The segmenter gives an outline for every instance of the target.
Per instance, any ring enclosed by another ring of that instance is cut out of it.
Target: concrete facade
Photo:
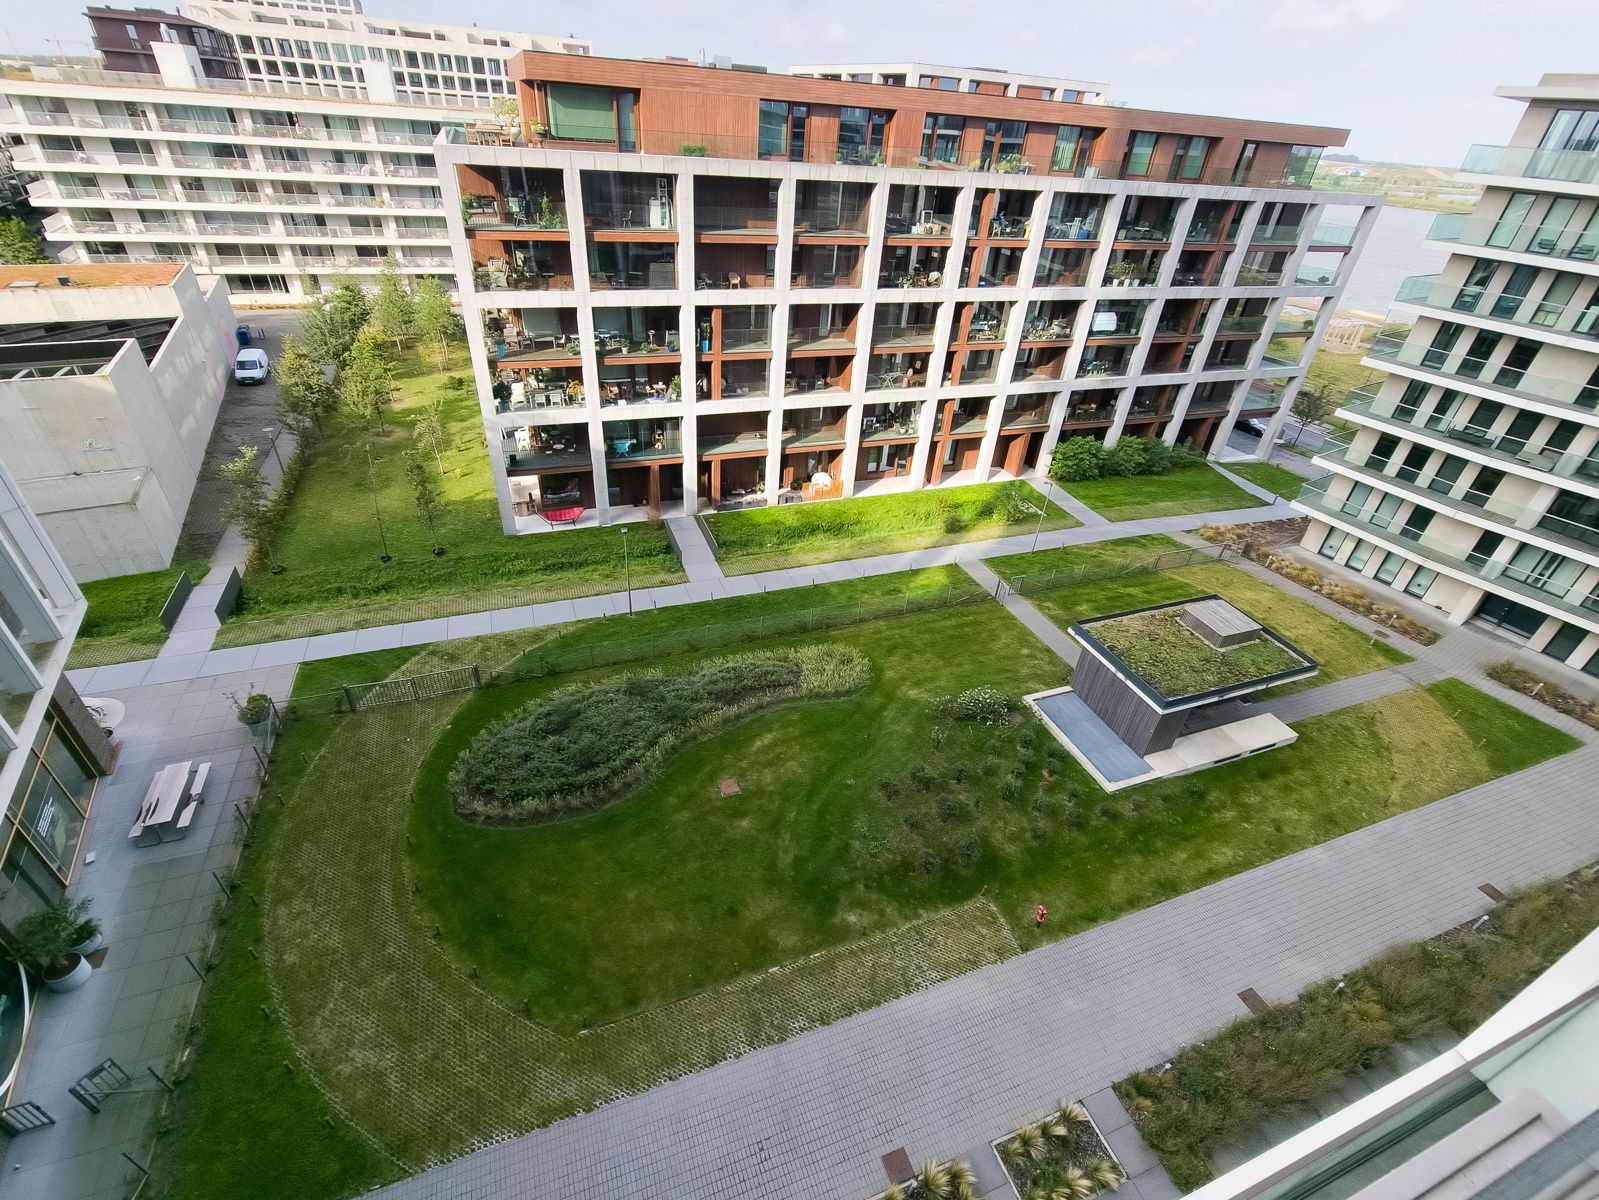
[[[0,444],[30,503],[79,581],[160,569],[170,564],[233,361],[235,320],[225,283],[214,277],[200,282],[188,268],[172,268],[165,283],[142,282],[143,276],[115,268],[0,269],[0,329],[41,326],[37,340],[25,333],[0,349],[9,366],[0,374]],[[167,320],[172,323],[149,361],[138,340],[99,333],[102,322],[141,322]],[[54,285],[58,273],[72,286]]]
[[[1443,214],[1433,222],[1428,245],[1452,253],[1441,273],[1408,279],[1398,292],[1399,318],[1412,326],[1407,334],[1376,338],[1364,361],[1390,374],[1349,394],[1339,415],[1356,427],[1352,435],[1325,444],[1315,460],[1333,474],[1307,487],[1296,504],[1312,518],[1302,545],[1373,580],[1419,599],[1457,624],[1474,621],[1591,675],[1599,675],[1599,138],[1599,75],[1547,75],[1537,86],[1501,88],[1497,94],[1527,103],[1509,146],[1473,146],[1459,176],[1485,190],[1472,215]]]

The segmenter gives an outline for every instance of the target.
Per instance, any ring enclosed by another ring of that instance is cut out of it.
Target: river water
[[[1341,300],[1341,308],[1382,315],[1386,313],[1403,279],[1411,275],[1439,272],[1449,254],[1424,248],[1422,242],[1437,213],[1419,210],[1385,206],[1379,213],[1372,231]]]

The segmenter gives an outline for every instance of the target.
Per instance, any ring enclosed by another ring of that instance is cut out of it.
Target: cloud
[[[1179,51],[1176,47],[1158,44],[1149,44],[1139,48],[1129,56],[1129,64],[1136,66],[1156,67],[1168,65],[1176,59]]]
[[[1272,32],[1302,36],[1325,35],[1386,22],[1394,13],[1394,0],[1282,0],[1267,23]]]

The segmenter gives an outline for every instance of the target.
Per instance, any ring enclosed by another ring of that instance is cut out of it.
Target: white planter
[[[76,960],[72,968],[65,974],[57,978],[44,977],[45,986],[52,992],[65,993],[78,989],[88,982],[93,970],[88,960],[80,955],[75,955]]]
[[[103,934],[97,930],[93,935],[74,947],[75,952],[85,957],[100,948],[103,943]]]

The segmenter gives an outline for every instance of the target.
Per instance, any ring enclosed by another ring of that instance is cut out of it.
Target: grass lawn
[[[1410,661],[1410,657],[1392,645],[1372,638],[1335,618],[1236,567],[1223,563],[1206,563],[1159,573],[1148,572],[1028,593],[1030,601],[1063,629],[1078,620],[1118,611],[1183,600],[1210,593],[1218,594],[1270,627],[1319,663],[1319,671],[1313,678],[1270,690],[1273,696],[1312,687]],[[1154,535],[987,560],[989,565],[1004,578],[1046,578],[1048,572],[1139,563],[1156,554],[1183,548],[1170,538]]]
[[[1262,501],[1246,492],[1207,465],[1175,469],[1165,475],[1109,477],[1060,485],[1074,497],[1109,520],[1116,521],[1261,507]]]
[[[222,627],[215,645],[222,647],[621,590],[624,579],[620,532],[615,528],[568,530],[519,537],[502,534],[476,397],[469,387],[451,392],[431,362],[408,350],[402,361],[397,399],[384,419],[388,432],[379,434],[336,418],[315,449],[292,500],[276,552],[284,573],[251,572],[240,613]],[[403,473],[403,454],[415,444],[412,428],[427,399],[442,396],[451,446],[442,456],[441,506],[434,537],[418,511]],[[663,525],[634,524],[628,529],[632,582],[635,588],[681,581],[684,577]],[[392,561],[382,564],[375,501]],[[465,351],[457,348],[452,370],[465,371]],[[430,553],[436,543],[447,548],[443,558]]]
[[[1349,390],[1361,387],[1381,374],[1362,363],[1363,353],[1343,354],[1322,348],[1313,356],[1302,387],[1309,390],[1328,391],[1340,404]]]
[[[715,514],[705,519],[716,541],[719,561],[728,574],[743,574],[1027,533],[1037,528],[1040,508],[1045,510],[1043,529],[1073,528],[1081,523],[1025,483],[1012,481],[961,487],[932,489],[882,496],[770,507]]]
[[[1306,480],[1304,476],[1274,464],[1262,463],[1228,463],[1227,469],[1237,475],[1284,498],[1293,498]]]
[[[169,634],[159,621],[160,611],[184,570],[197,586],[210,568],[204,560],[177,564],[163,570],[98,580],[80,585],[89,605],[67,663],[73,669],[154,658]]]

